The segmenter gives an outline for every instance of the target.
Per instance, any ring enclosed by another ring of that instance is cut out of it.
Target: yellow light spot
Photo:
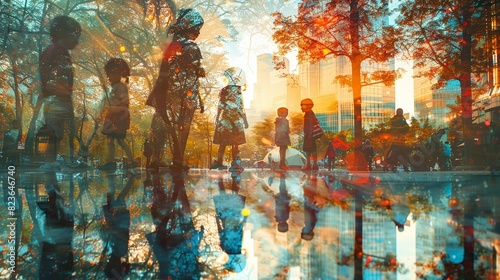
[[[242,208],[241,214],[246,217],[247,216],[251,215],[250,214],[250,210],[248,208],[244,208],[243,210]]]
[[[126,51],[126,47],[124,46],[120,46],[120,50],[121,52],[125,52]]]

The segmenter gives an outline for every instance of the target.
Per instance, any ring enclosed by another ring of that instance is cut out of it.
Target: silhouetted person
[[[150,166],[149,165],[151,162],[151,158],[153,154],[153,147],[151,141],[148,139],[146,139],[143,145],[143,155],[146,159],[146,166]]]
[[[153,118],[152,129],[153,136],[158,132],[168,134],[172,144],[173,162],[173,169],[188,168],[183,166],[184,154],[192,120],[196,109],[200,107],[200,113],[205,110],[199,92],[199,78],[205,77],[205,72],[201,65],[202,56],[199,47],[194,41],[199,35],[204,22],[200,14],[192,8],[181,8],[178,12],[176,23],[169,28],[169,35],[173,36],[171,41],[167,46],[164,52],[159,75],[154,88],[148,99],[146,104],[154,107],[157,115]],[[156,150],[161,149],[163,145],[157,141],[154,148]],[[158,121],[163,120],[165,128],[161,129]],[[152,164],[152,167],[159,167],[156,161],[156,166]],[[153,161],[159,159],[153,157]]]
[[[278,108],[277,113],[278,116],[275,121],[275,144],[279,147],[280,159],[279,168],[283,170],[287,170],[289,168],[286,164],[286,156],[287,146],[291,145],[290,134],[289,122],[287,118],[288,114],[288,109],[284,107],[280,107],[282,108]]]
[[[442,154],[442,144],[441,140],[442,136],[446,134],[446,131],[443,129],[439,129],[438,131],[433,133],[431,136],[430,140],[427,145],[428,153],[430,153],[429,158],[428,169],[426,170],[433,169],[436,163],[440,164],[439,163],[439,159]]]
[[[390,119],[389,124],[390,133],[392,134],[394,138],[388,153],[386,157],[386,160],[391,166],[394,172],[398,164],[403,163],[402,160],[406,161],[409,159],[406,155],[405,136],[409,130],[409,126],[406,121],[403,115],[403,109],[398,108],[395,115]],[[408,172],[408,166],[404,163],[404,170]]]
[[[326,168],[330,171],[334,168],[335,163],[336,151],[332,141],[330,141],[325,152],[324,159],[326,164]]]
[[[219,145],[217,157],[217,162],[210,168],[222,168],[223,166],[222,162],[226,146],[231,146],[232,158],[233,163],[240,152],[238,146],[246,143],[246,141],[244,129],[248,129],[248,124],[244,107],[242,89],[246,83],[245,73],[239,68],[233,67],[228,69],[224,73],[224,75],[227,80],[227,85],[219,92],[219,101],[215,122],[215,132],[213,140],[213,143]]]
[[[312,110],[314,104],[312,100],[308,98],[301,100],[301,109],[304,113],[304,120],[303,131],[304,135],[303,146],[303,151],[306,152],[307,165],[302,169],[307,170],[318,170],[317,159],[317,151],[316,140],[318,139],[313,137],[313,129],[315,124],[319,124],[318,120]],[[311,159],[314,162],[311,166]]]
[[[50,28],[50,35],[53,42],[41,53],[39,64],[39,70],[41,79],[42,95],[44,99],[44,114],[47,127],[55,132],[56,143],[49,143],[50,147],[56,144],[57,154],[59,151],[60,143],[66,133],[69,139],[69,158],[72,163],[74,159],[74,136],[75,130],[73,101],[72,100],[74,76],[74,71],[69,51],[74,49],[78,45],[78,41],[82,30],[80,24],[72,18],[67,16],[57,16],[52,20]]]
[[[130,148],[125,141],[126,133],[130,126],[129,96],[127,83],[130,75],[130,70],[128,65],[122,58],[111,58],[106,64],[104,68],[112,89],[109,95],[105,92],[104,105],[105,103],[104,114],[105,116],[103,126],[102,133],[107,136],[107,146],[108,150],[107,163],[100,168],[105,169],[116,169],[115,154],[115,140],[121,146],[127,157],[126,166],[130,168],[128,172],[134,172],[133,168],[135,165],[133,156]]]
[[[373,148],[369,140],[365,140],[361,148],[363,154],[367,165],[369,170],[372,171],[372,165],[374,154]]]

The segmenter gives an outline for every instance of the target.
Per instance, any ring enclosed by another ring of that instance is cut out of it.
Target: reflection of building
[[[273,59],[273,54],[265,53],[257,56],[257,80],[254,86],[253,101],[252,99],[251,109],[247,112],[252,115],[255,114],[257,121],[270,115],[275,115],[278,107],[287,107],[290,112],[300,112],[300,97],[295,75],[290,74],[288,59],[284,58],[280,63],[284,63],[284,68],[280,70],[275,70]]]

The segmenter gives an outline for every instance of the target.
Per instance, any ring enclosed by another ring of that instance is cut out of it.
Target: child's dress
[[[126,131],[130,128],[129,96],[127,86],[123,83],[118,83],[112,86],[112,90],[108,96],[106,96],[105,104],[107,105],[105,109],[105,116],[102,133],[111,137],[118,138],[125,138]]]

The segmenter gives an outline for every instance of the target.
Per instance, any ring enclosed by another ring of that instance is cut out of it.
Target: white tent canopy
[[[296,149],[292,148],[287,148],[285,162],[287,166],[297,166],[301,167],[305,166],[307,161],[305,157],[301,152]],[[266,155],[263,160],[263,161],[267,163],[271,163],[269,159],[269,157],[271,157],[271,161],[275,163],[279,163],[280,161],[279,147],[276,147],[266,154]]]

